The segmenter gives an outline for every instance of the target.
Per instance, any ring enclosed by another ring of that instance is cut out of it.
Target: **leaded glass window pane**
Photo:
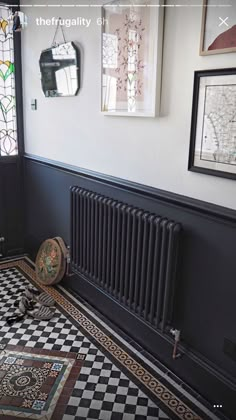
[[[18,154],[17,139],[16,115],[15,94],[15,76],[14,55],[13,32],[12,20],[10,18],[11,14],[9,8],[1,5],[0,8],[0,156],[10,156]]]

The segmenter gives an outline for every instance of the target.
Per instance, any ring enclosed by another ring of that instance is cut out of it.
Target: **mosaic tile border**
[[[0,266],[1,269],[8,268],[17,268],[23,271],[37,287],[51,295],[59,306],[63,310],[86,331],[89,336],[91,337],[122,366],[141,384],[158,400],[179,419],[188,420],[201,420],[206,417],[205,415],[201,416],[198,414],[189,406],[188,401],[183,402],[183,400],[187,400],[187,398],[178,397],[172,390],[153,375],[149,370],[145,368],[125,351],[120,345],[115,342],[103,331],[56,289],[52,287],[43,285],[37,281],[34,270],[29,263],[22,259],[8,262],[3,262]]]
[[[0,351],[0,359],[7,356],[7,358],[4,363],[6,364],[7,359],[23,358],[25,360],[33,358],[42,362],[44,358],[46,364],[48,360],[56,362],[53,364],[63,364],[63,375],[58,385],[56,380],[53,386],[57,385],[56,389],[52,396],[48,402],[48,407],[47,411],[39,413],[26,413],[24,409],[31,408],[27,404],[17,411],[17,409],[5,409],[0,407],[0,417],[3,416],[7,419],[12,419],[31,418],[45,420],[61,420],[65,412],[69,399],[80,373],[83,364],[82,360],[77,360],[77,354],[71,352],[53,351],[27,347],[8,345],[2,345]],[[53,367],[52,365],[51,370],[58,371],[57,366]],[[9,366],[11,365],[11,361],[9,359]],[[25,400],[26,404],[29,401]],[[41,401],[34,401],[35,403]]]
[[[76,293],[66,289],[63,286],[59,285],[59,289],[61,293],[96,325],[99,326],[102,331],[112,336],[113,341],[121,344],[122,348],[132,355],[136,362],[140,363],[150,372],[152,372],[155,378],[159,378],[163,385],[173,391],[174,394],[179,397],[180,400],[188,405],[192,404],[197,414],[203,419],[224,420],[230,420],[216,409],[212,410],[212,405],[184,382],[159,361],[149,354],[138,344],[129,337],[118,328],[112,322],[108,320],[81,298]],[[132,378],[131,380],[141,389],[140,383]],[[161,401],[156,404],[165,411],[166,408],[163,407]],[[143,391],[148,395],[148,390],[143,387]],[[112,360],[112,355],[108,353],[110,358]],[[103,352],[106,353],[106,351],[103,347]],[[129,377],[129,372],[125,374]],[[118,364],[116,359],[115,363]]]

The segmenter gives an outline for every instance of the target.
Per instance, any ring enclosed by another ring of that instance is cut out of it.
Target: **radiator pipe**
[[[71,276],[72,275],[71,270],[71,257],[70,246],[67,246],[67,250],[66,263],[66,274],[67,276]]]
[[[172,357],[174,360],[181,356],[180,352],[179,354],[178,352],[177,354],[178,344],[180,340],[180,330],[174,329],[172,328],[170,331],[170,332],[174,337],[175,340],[173,350]]]
[[[0,258],[4,257],[5,251],[4,247],[5,243],[5,239],[2,235],[0,238]]]

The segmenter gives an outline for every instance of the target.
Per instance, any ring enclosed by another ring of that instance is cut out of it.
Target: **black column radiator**
[[[172,320],[179,240],[181,228],[180,224],[124,203],[114,200],[93,192],[77,187],[71,187],[71,259],[73,271],[77,271],[106,292],[139,317],[155,328],[163,331]]]

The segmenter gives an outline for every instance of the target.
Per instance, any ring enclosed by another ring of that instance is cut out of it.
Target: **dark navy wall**
[[[23,220],[22,215],[23,192],[21,174],[21,167],[20,158],[9,158],[0,160],[0,236],[2,236],[6,239],[5,246],[6,255],[15,255],[23,252]]]
[[[222,351],[225,337],[236,343],[235,313],[236,280],[235,280],[236,264],[235,252],[236,246],[236,212],[228,209],[147,187],[103,175],[80,170],[75,174],[75,168],[64,167],[33,157],[25,156],[25,197],[26,249],[34,258],[41,242],[48,237],[62,236],[69,245],[70,220],[69,195],[70,186],[77,185],[170,218],[182,223],[184,230],[175,307],[175,325],[181,332],[184,355],[182,360],[172,362],[170,340],[166,337],[162,337],[144,329],[141,335],[137,321],[132,319],[107,297],[83,279],[71,281],[69,285],[81,293],[108,316],[118,323],[120,318],[127,331],[132,334],[132,324],[135,329],[133,333],[142,345],[159,357],[172,369],[195,387],[198,392],[207,395],[212,403],[224,405],[225,412],[231,415],[236,412],[236,408],[233,396],[236,389],[236,362]],[[144,343],[142,337],[146,337]]]

